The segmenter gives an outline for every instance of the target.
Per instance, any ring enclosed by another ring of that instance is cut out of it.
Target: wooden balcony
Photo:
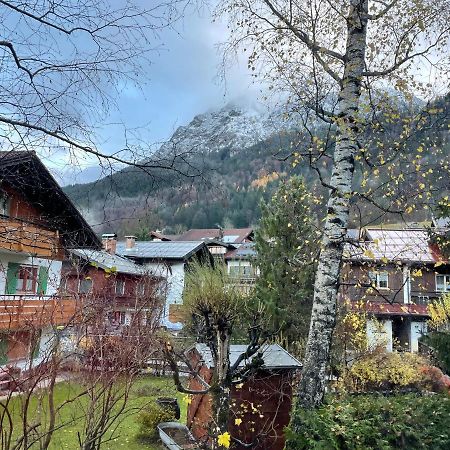
[[[49,296],[23,295],[0,295],[0,330],[14,330],[35,327],[64,325],[70,322],[74,317],[77,311],[77,306],[78,302],[73,298],[68,296]]]
[[[59,253],[59,235],[57,231],[53,231],[25,221],[4,216],[0,216],[0,249],[31,254],[42,257],[57,257]]]

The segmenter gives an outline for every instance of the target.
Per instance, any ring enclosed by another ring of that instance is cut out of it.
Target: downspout
[[[405,264],[402,271],[403,273],[403,303],[406,304],[410,304],[411,302],[411,283],[410,272],[410,268],[409,266]]]

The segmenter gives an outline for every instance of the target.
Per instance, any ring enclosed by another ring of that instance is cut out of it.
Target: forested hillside
[[[67,186],[65,190],[81,209],[88,220],[99,231],[132,232],[144,237],[148,229],[163,229],[167,232],[178,232],[184,229],[223,226],[243,227],[255,224],[259,217],[259,205],[262,199],[267,199],[280,182],[295,173],[304,176],[310,189],[320,193],[324,188],[319,185],[316,175],[306,163],[293,166],[292,160],[286,156],[305,147],[306,133],[294,119],[285,120],[281,112],[270,114],[228,106],[219,110],[196,116],[188,126],[179,128],[168,142],[158,152],[166,157],[173,152],[189,154],[189,164],[199,168],[202,175],[188,179],[175,172],[166,172],[128,168],[88,184]],[[432,106],[438,113],[414,137],[408,145],[415,146],[423,140],[438,142],[440,156],[444,162],[450,153],[448,135],[449,97]],[[382,134],[388,147],[391,132],[401,132],[401,119],[386,123],[386,132]],[[449,187],[449,180],[436,178],[436,199]],[[429,211],[411,216],[411,220],[425,220]],[[436,156],[431,152],[423,157],[431,164]],[[371,206],[362,204],[360,208],[367,213],[371,214]],[[327,173],[327,160],[321,163],[323,173]],[[361,182],[361,173],[357,173],[356,182]],[[318,203],[317,208],[320,212],[322,204]],[[325,132],[317,129],[319,135]]]

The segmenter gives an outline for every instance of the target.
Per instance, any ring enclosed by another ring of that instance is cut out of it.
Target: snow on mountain
[[[267,112],[264,108],[244,107],[232,103],[220,109],[211,111],[195,116],[188,125],[179,127],[167,143],[163,144],[158,154],[176,154],[182,151],[192,151],[206,155],[212,152],[217,152],[224,149],[229,149],[231,155],[277,134],[294,129],[292,121],[286,121],[281,110]]]

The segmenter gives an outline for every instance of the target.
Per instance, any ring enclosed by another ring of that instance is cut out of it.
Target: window
[[[16,292],[21,293],[37,293],[37,282],[38,268],[30,266],[20,266],[18,271],[18,275],[16,285]]]
[[[114,311],[108,314],[110,324],[115,325],[124,325],[126,322],[126,313],[123,311]]]
[[[123,280],[116,280],[115,287],[115,291],[116,295],[124,295],[125,291],[125,281]]]
[[[86,294],[91,292],[93,283],[92,284],[92,279],[88,278],[83,278],[85,279],[81,279],[79,285],[79,293],[81,293]]]
[[[233,266],[229,266],[229,275],[232,277],[242,277],[244,278],[253,277],[254,275],[253,267],[250,265],[231,265]]]
[[[388,289],[388,272],[369,272],[369,278],[373,286],[379,289]]]
[[[2,215],[9,216],[10,212],[10,200],[9,196],[5,193],[4,192],[0,192],[0,214]]]
[[[450,292],[450,275],[448,274],[439,274],[437,275],[436,276],[436,291],[441,292]]]
[[[140,282],[139,284],[138,282],[136,289],[137,295],[142,295],[142,297],[145,293],[145,284],[144,282]]]

